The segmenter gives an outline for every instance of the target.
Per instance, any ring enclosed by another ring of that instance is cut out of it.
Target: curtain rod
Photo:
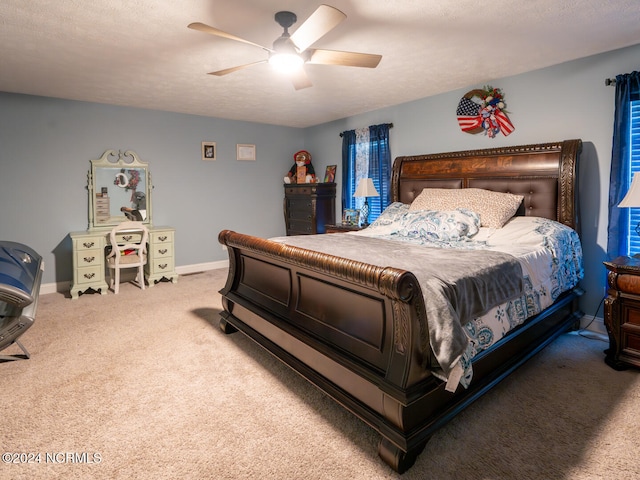
[[[616,84],[616,79],[614,78],[609,78],[605,79],[605,85],[608,86],[615,86]]]
[[[389,123],[387,124],[386,124],[389,128],[393,128],[393,123]],[[344,132],[342,132],[338,135],[341,137],[343,137]]]

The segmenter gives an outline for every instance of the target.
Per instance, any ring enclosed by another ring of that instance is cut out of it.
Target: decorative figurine
[[[316,183],[317,181],[314,168],[311,162],[311,154],[305,150],[301,150],[294,154],[294,164],[284,178],[284,184],[297,183]]]

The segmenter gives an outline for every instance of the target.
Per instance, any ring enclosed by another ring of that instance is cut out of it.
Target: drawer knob
[[[121,237],[126,241],[129,242],[133,237],[132,235],[125,235]]]
[[[166,249],[160,249],[159,252],[161,254],[166,254],[168,250]]]
[[[92,257],[84,257],[84,261],[87,263],[90,263],[94,261],[96,257],[94,256],[90,256]]]
[[[92,279],[95,275],[95,273],[85,273],[84,276],[87,279]]]
[[[92,248],[94,246],[94,242],[84,242],[83,245],[86,248]]]
[[[168,265],[165,263],[166,264],[162,264],[158,265],[160,269],[166,269]]]
[[[167,240],[168,237],[166,236],[161,236],[160,235],[159,240],[163,242]]]

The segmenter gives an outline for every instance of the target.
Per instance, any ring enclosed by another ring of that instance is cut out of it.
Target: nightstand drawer
[[[609,288],[608,296],[605,303],[605,323],[609,337],[609,347],[606,351],[605,362],[616,370],[622,370],[631,366],[640,367],[640,258],[619,257],[614,260],[603,262],[608,271],[607,279]]]
[[[624,323],[636,325],[640,327],[640,304],[636,304],[633,308],[625,308]]]
[[[622,327],[622,336],[623,338],[622,345],[624,353],[631,354],[640,357],[640,326],[633,325],[629,324],[623,324]]]

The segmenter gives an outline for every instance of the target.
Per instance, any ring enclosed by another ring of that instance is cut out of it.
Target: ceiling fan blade
[[[291,75],[291,80],[294,86],[295,90],[299,90],[313,86],[304,68],[300,67],[301,68],[295,70]]]
[[[209,75],[222,76],[226,75],[245,68],[255,65],[268,62],[266,61],[268,60],[263,60],[255,62],[254,62],[247,64],[237,66],[213,72],[208,73]]]
[[[305,50],[323,36],[338,25],[342,21],[346,19],[346,15],[339,10],[327,5],[320,5],[316,10],[290,37],[293,42],[301,52]]]
[[[382,57],[381,55],[361,53],[317,49],[312,51],[311,56],[307,63],[315,64],[337,65],[371,68],[377,67]]]
[[[189,28],[217,36],[256,46],[267,51],[271,51],[271,49],[258,44],[236,36],[199,22],[195,22],[188,25],[188,29]]]

